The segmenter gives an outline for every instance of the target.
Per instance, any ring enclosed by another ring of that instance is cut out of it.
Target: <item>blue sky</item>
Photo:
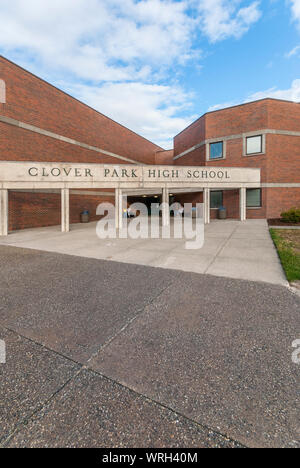
[[[300,101],[300,0],[102,0],[0,0],[0,53],[98,110],[142,135],[166,148],[172,147],[172,137],[201,115],[208,111],[268,96]]]

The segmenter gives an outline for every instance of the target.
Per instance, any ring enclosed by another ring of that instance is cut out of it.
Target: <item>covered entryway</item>
[[[203,191],[204,213],[205,224],[210,224],[210,196],[211,190],[220,189],[238,189],[240,194],[240,221],[246,221],[246,188],[260,188],[260,169],[254,168],[242,168],[171,166],[150,166],[98,164],[48,163],[22,162],[0,162],[0,235],[5,237],[8,233],[9,199],[8,201],[9,190],[22,190],[41,191],[48,190],[59,191],[61,208],[61,232],[68,232],[70,224],[70,191],[75,190],[114,190],[115,218],[115,225],[118,230],[122,227],[123,217],[123,195],[147,191],[155,195],[160,195],[163,203],[162,218],[162,226],[168,226],[170,221],[169,203],[171,193],[185,193],[189,191]]]

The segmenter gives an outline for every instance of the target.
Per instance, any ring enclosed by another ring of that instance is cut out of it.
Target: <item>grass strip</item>
[[[280,231],[275,229],[270,229],[270,233],[273,241],[277,249],[280,260],[286,275],[288,281],[291,282],[298,280],[300,280],[300,255],[294,252],[292,247],[290,243],[285,240],[282,236]]]

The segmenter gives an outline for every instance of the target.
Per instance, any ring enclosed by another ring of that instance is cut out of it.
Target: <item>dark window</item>
[[[247,155],[251,154],[262,153],[262,135],[257,135],[259,136],[255,136],[247,137],[246,140],[246,153]]]
[[[221,208],[219,207],[223,206],[223,192],[221,191],[211,191],[210,196],[210,206],[212,209],[217,208]]]
[[[211,160],[218,159],[222,159],[223,157],[223,142],[222,141],[220,142],[211,143],[210,146],[210,158]]]
[[[257,207],[257,208],[261,207],[261,189],[247,189],[246,194],[246,204],[247,208],[252,208]]]

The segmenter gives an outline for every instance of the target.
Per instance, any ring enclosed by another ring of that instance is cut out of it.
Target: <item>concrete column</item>
[[[245,221],[246,219],[246,188],[240,188],[240,219],[241,221]]]
[[[62,232],[69,232],[70,228],[69,204],[69,189],[62,189],[61,192],[61,228]]]
[[[122,209],[122,205],[120,208],[120,190],[121,189],[117,188],[115,190],[115,221],[116,229],[119,229],[120,223],[120,209]]]
[[[119,202],[118,211],[119,221],[118,226],[119,224],[119,229],[122,229],[123,225],[123,196],[122,189],[119,189]]]
[[[162,225],[165,226],[169,226],[170,222],[170,218],[169,201],[169,189],[165,187],[165,188],[162,189],[162,200],[163,204],[162,213]]]
[[[205,224],[209,224],[210,222],[210,189],[205,187],[203,197],[204,195],[204,222]]]
[[[4,189],[0,189],[0,236],[7,236],[8,234],[8,190]]]

